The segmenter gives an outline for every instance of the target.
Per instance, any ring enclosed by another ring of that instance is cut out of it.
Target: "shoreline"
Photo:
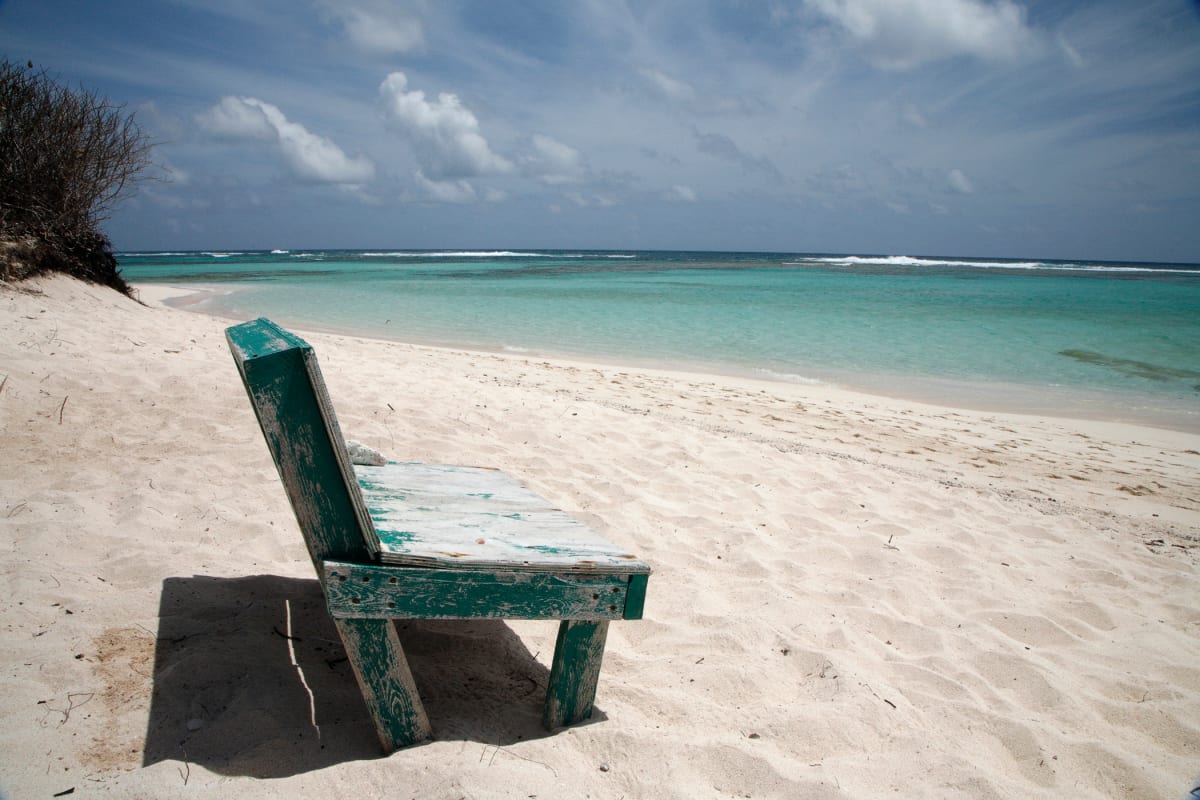
[[[1193,602],[1200,571],[1200,436],[1139,426],[946,409],[833,389],[486,353],[309,332],[344,434],[397,459],[498,467],[653,566],[644,619],[611,626],[593,722],[547,735],[539,723],[556,626],[537,622],[404,621],[397,626],[437,738],[384,759],[331,625],[306,550],[224,340],[225,320],[162,306],[149,292],[140,306],[109,290],[58,276],[0,290],[0,441],[19,458],[0,460],[0,569],[9,578],[0,643],[4,796],[50,796],[85,787],[118,795],[278,800],[385,792],[401,773],[412,796],[529,797],[659,797],[674,800],[730,796],[860,798],[902,791],[915,797],[1182,797],[1195,783],[1200,753],[1200,617]]]
[[[699,379],[710,377],[757,382],[767,385],[815,386],[851,395],[953,410],[1140,426],[1189,434],[1200,434],[1200,399],[1196,410],[1181,406],[1169,409],[1129,406],[1139,395],[1126,396],[1089,390],[1021,385],[995,381],[986,383],[942,378],[906,377],[847,372],[831,379],[781,375],[760,368],[700,363],[678,366],[651,359],[577,355],[543,351],[429,342],[407,337],[389,337],[332,326],[316,326],[297,322],[294,326],[307,331],[404,344],[453,352],[474,352],[592,366],[644,370]],[[223,284],[195,284],[133,283],[134,288],[164,306],[221,319],[242,321],[240,317],[221,314],[219,310],[194,308],[213,294],[236,291],[236,287]],[[1065,408],[1053,405],[1056,397],[1069,405]],[[1146,398],[1153,402],[1161,402],[1161,398]]]
[[[1089,471],[1087,449],[1093,439],[1135,442],[1140,446],[1184,449],[1200,454],[1200,432],[1123,420],[1028,412],[992,411],[865,392],[828,383],[805,383],[771,380],[754,376],[680,370],[654,366],[632,365],[566,357],[446,346],[361,336],[355,333],[296,325],[288,325],[319,348],[318,342],[328,341],[404,351],[430,359],[445,358],[455,362],[488,360],[510,368],[544,368],[572,374],[590,374],[607,383],[637,375],[648,381],[696,389],[712,387],[747,398],[769,397],[771,402],[803,408],[828,407],[850,410],[872,423],[900,435],[909,416],[918,416],[927,426],[955,432],[967,424],[989,428],[979,461],[996,464],[994,442],[1007,446],[1005,433],[1017,429],[1042,429],[1065,433],[1082,443],[1071,451],[1071,482],[1083,482],[1077,474]],[[903,471],[908,469],[907,458],[919,450],[924,457],[933,452],[939,437],[938,433],[914,439],[903,435],[888,448],[874,447],[875,460]],[[180,311],[225,325],[245,320],[173,305],[177,302],[195,297],[190,288],[175,287],[161,292],[152,292],[148,299],[169,311]],[[829,436],[818,426],[804,445],[855,458],[863,433],[852,431]],[[1191,511],[1200,511],[1200,480],[1197,493],[1186,510],[1158,507],[1154,517],[1185,525],[1198,522]],[[1145,505],[1138,487],[1126,486],[1127,506]],[[1023,487],[1040,494],[1035,481],[1020,477]],[[1029,478],[1037,474],[1036,457],[1028,465]],[[174,291],[185,291],[185,296],[172,296]],[[1065,476],[1054,475],[1053,480],[1065,480]]]

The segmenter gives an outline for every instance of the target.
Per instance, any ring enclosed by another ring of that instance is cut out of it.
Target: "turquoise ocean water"
[[[885,394],[993,409],[1116,418],[1200,431],[1200,265],[761,253],[501,251],[276,251],[264,252],[120,253],[123,275],[134,283],[158,282],[206,289],[195,310],[238,318],[267,316],[288,324],[419,343],[552,355],[798,382],[819,381]]]

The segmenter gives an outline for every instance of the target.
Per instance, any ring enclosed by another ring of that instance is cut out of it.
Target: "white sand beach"
[[[1163,429],[935,407],[811,386],[583,364],[311,334],[345,434],[394,458],[500,467],[652,565],[644,619],[612,624],[592,722],[548,735],[539,723],[555,623],[416,622],[399,625],[437,740],[383,757],[329,619],[302,540],[223,338],[224,321],[160,305],[169,289],[144,289],[145,307],[105,289],[58,277],[0,288],[0,542],[4,626],[0,634],[0,797],[311,798],[1185,798],[1200,778],[1200,435]]]

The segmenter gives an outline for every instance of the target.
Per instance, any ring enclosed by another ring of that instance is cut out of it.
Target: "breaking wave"
[[[1039,261],[972,260],[935,259],[905,256],[823,256],[819,257],[805,257],[783,263],[792,266],[815,265],[850,266],[954,267],[989,269],[1124,273],[1151,273],[1200,274],[1200,269],[1115,264]]]

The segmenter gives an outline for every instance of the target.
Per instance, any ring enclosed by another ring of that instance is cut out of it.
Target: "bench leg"
[[[591,716],[602,660],[608,626],[608,620],[592,621],[565,620],[560,623],[544,709],[543,724],[548,731],[578,722]]]
[[[431,738],[430,726],[392,620],[388,619],[352,619],[334,618],[368,709],[375,723],[384,751],[389,752]]]

